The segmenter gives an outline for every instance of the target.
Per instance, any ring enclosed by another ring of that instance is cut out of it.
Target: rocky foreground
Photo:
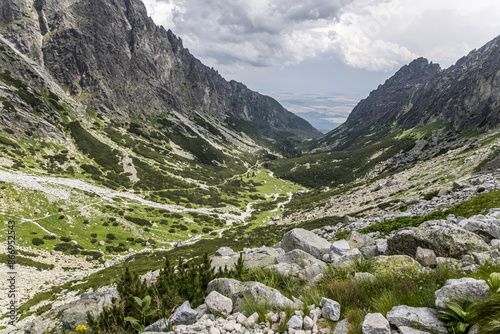
[[[234,266],[241,255],[247,267],[274,269],[281,273],[299,277],[311,284],[321,281],[330,266],[335,270],[351,265],[354,261],[364,258],[373,259],[377,271],[402,272],[407,269],[423,272],[430,271],[439,264],[449,263],[462,272],[473,272],[486,263],[500,264],[500,208],[490,210],[484,215],[477,215],[467,218],[450,216],[445,220],[427,221],[417,227],[403,228],[381,238],[380,233],[362,234],[354,230],[365,225],[361,220],[348,223],[352,230],[345,240],[327,241],[329,227],[313,231],[296,228],[288,232],[279,243],[272,247],[261,247],[235,252],[229,248],[220,248],[211,258],[212,266],[217,268]],[[263,333],[272,334],[284,329],[289,333],[328,333],[333,332],[325,319],[337,322],[333,334],[348,333],[346,320],[339,321],[342,304],[324,297],[319,305],[306,305],[298,298],[289,299],[276,290],[257,282],[241,282],[233,279],[221,278],[209,283],[205,303],[193,310],[187,300],[169,317],[147,327],[145,333],[233,333]],[[446,334],[448,330],[437,316],[439,310],[454,298],[463,297],[473,301],[489,296],[490,291],[486,281],[469,278],[447,280],[445,285],[435,293],[435,308],[418,308],[401,305],[395,307],[385,315],[375,313],[366,315],[362,327],[364,333],[441,333]],[[75,297],[64,303],[54,304],[51,309],[38,317],[32,316],[22,321],[15,330],[11,328],[1,333],[42,333],[48,330],[73,330],[78,326],[86,323],[85,316],[87,312],[97,314],[118,295],[115,287],[107,287]],[[243,301],[251,299],[258,303],[266,301],[271,307],[279,309],[296,309],[291,318],[284,312],[269,313],[265,321],[258,321],[258,314],[245,314],[241,308]],[[355,280],[374,280],[373,274],[359,272],[354,275]],[[158,272],[150,272],[145,278],[150,283],[154,282]],[[432,205],[419,203],[409,210]],[[306,308],[309,312],[304,314]]]

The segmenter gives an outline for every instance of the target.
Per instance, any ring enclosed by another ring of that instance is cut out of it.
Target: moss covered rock
[[[437,256],[459,258],[464,255],[474,252],[484,252],[490,249],[481,237],[454,224],[451,224],[444,221],[428,221],[415,228],[405,228],[397,231],[387,240],[388,246],[388,253],[392,255],[397,254],[404,254],[414,257],[418,247],[427,248],[433,250]]]
[[[410,257],[406,255],[393,255],[391,256],[378,256],[374,258],[374,266],[378,273],[394,273],[400,271],[418,270],[422,268],[422,267],[417,261]]]

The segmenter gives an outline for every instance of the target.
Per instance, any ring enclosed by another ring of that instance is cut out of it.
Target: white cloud
[[[391,71],[419,56],[423,56],[447,66],[472,49],[480,46],[500,33],[500,2],[495,0],[468,1],[464,0],[253,0],[144,0],[146,7],[156,23],[172,30],[183,39],[184,45],[205,63],[224,72],[247,71],[255,68],[288,66],[319,57],[333,57],[352,67],[375,71]]]

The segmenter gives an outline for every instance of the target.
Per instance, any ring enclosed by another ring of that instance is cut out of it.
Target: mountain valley
[[[252,254],[251,249],[273,247],[295,228],[312,231],[330,241],[344,240],[350,232],[376,233],[379,238],[430,220],[445,220],[451,215],[479,215],[500,207],[499,123],[500,97],[500,36],[446,69],[423,58],[415,59],[358,103],[344,124],[324,135],[280,105],[275,99],[252,91],[241,83],[227,80],[192,56],[173,32],[155,25],[139,0],[42,0],[5,0],[0,5],[0,216],[5,224],[0,228],[2,285],[8,277],[8,222],[15,222],[16,264],[18,275],[18,327],[12,332],[5,315],[0,321],[0,333],[22,333],[39,319],[50,319],[62,304],[77,301],[81,295],[118,283],[126,268],[144,276],[164,267],[165,258],[195,260],[216,253],[222,247],[230,247],[235,261],[237,252]],[[0,290],[0,309],[8,309],[8,290],[3,284]],[[495,259],[493,242],[488,239],[489,257]],[[44,328],[59,332],[59,324]]]

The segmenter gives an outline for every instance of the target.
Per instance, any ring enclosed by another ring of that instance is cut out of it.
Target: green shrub
[[[68,242],[66,243],[61,243],[54,246],[54,250],[63,252],[71,255],[75,255],[79,254],[82,248],[81,246],[73,244],[74,243]]]
[[[152,226],[152,223],[148,220],[142,218],[129,216],[128,215],[124,217],[127,220],[137,225],[142,226]]]
[[[45,243],[44,242],[42,239],[38,238],[33,238],[31,242],[32,242],[32,244],[36,246],[39,246]]]
[[[2,144],[14,147],[14,148],[18,148],[19,147],[18,144],[13,141],[2,135],[0,135],[0,144]],[[3,101],[4,105],[5,105],[5,100],[4,103]]]

